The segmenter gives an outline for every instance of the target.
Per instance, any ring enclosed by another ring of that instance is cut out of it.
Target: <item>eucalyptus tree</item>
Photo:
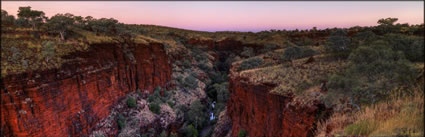
[[[37,25],[42,24],[47,18],[46,16],[45,18],[45,13],[43,11],[33,10],[32,10],[30,6],[26,7],[19,7],[18,14],[17,14],[19,18],[22,18],[28,21],[31,25],[33,29],[35,29]]]
[[[57,14],[53,16],[49,19],[47,23],[48,23],[49,30],[59,33],[60,35],[61,40],[65,40],[65,36],[67,31],[69,31],[70,27],[75,24],[74,15],[67,13],[65,14]]]

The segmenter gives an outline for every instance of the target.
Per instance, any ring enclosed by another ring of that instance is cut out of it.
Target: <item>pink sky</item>
[[[308,29],[315,26],[320,29],[324,28],[360,26],[369,26],[376,25],[377,20],[381,18],[392,17],[399,18],[399,23],[419,24],[424,23],[424,1],[397,2],[393,1],[381,2],[355,1],[347,2],[320,2],[304,1],[300,2],[288,1],[271,1],[265,2],[253,1],[255,2],[241,1],[225,2],[221,1],[209,2],[194,1],[176,2],[162,1],[158,2],[146,1],[93,1],[89,2],[77,1],[59,1],[53,2],[45,1],[39,2],[5,1],[1,1],[2,8],[15,16],[19,6],[30,6],[34,9],[44,11],[48,17],[58,13],[70,13],[81,16],[92,16],[96,18],[114,18],[124,23],[133,24],[150,24],[174,27],[194,30],[213,31],[257,31],[273,29]]]

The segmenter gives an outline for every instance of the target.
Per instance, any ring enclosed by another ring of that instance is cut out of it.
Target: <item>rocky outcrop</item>
[[[91,45],[90,50],[86,52],[75,53],[63,58],[71,61],[56,69],[32,72],[5,77],[1,82],[1,136],[85,136],[90,133],[94,125],[109,115],[112,106],[118,102],[123,96],[132,91],[139,89],[145,89],[151,92],[157,86],[166,87],[171,77],[171,66],[162,44],[152,43],[150,45],[124,46],[120,46],[116,44],[105,44]]]
[[[268,92],[277,85],[265,83],[251,83],[245,78],[231,74],[230,81],[230,88],[231,96],[227,106],[227,112],[232,122],[232,136],[236,137],[240,131],[245,130],[250,137],[294,137],[313,136],[317,121],[322,118],[328,111],[323,104],[316,100],[309,102],[308,103],[296,100],[294,95],[290,94],[286,95],[277,95]]]

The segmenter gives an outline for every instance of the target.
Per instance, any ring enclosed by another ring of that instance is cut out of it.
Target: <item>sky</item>
[[[96,18],[114,18],[123,23],[130,24],[149,24],[204,31],[249,31],[256,32],[264,30],[277,29],[277,30],[310,29],[314,27],[321,29],[339,27],[366,26],[372,26],[377,25],[377,21],[382,18],[393,17],[398,18],[400,23],[419,24],[424,23],[424,1],[410,1],[406,2],[396,1],[383,1],[379,2],[363,1],[323,1],[319,2],[309,1],[303,1],[299,2],[291,1],[269,1],[265,2],[255,1],[233,1],[229,2],[221,1],[160,1],[156,2],[152,1],[92,1],[88,2],[82,1],[34,1],[30,2],[18,1],[1,1],[1,8],[11,14],[16,16],[19,7],[24,6],[31,6],[33,10],[40,10],[45,12],[48,17],[60,13],[70,13],[80,16],[92,16]]]

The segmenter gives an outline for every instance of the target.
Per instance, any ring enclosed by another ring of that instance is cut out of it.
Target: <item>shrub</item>
[[[156,96],[160,96],[161,87],[159,86],[154,89],[154,93]]]
[[[377,127],[377,123],[375,121],[371,120],[372,121],[366,120],[362,120],[348,126],[344,129],[344,133],[348,135],[355,135],[366,136],[373,132]]]
[[[314,44],[314,42],[311,38],[305,37],[303,37],[295,41],[295,44],[301,46],[309,46]]]
[[[343,92],[343,94],[352,98],[355,103],[363,103],[367,104],[376,102],[388,96],[390,90],[396,87],[407,84],[412,82],[417,74],[417,71],[413,65],[405,58],[403,53],[399,51],[395,51],[391,49],[387,42],[383,41],[377,41],[367,46],[361,46],[352,52],[348,58],[349,65],[341,75],[334,75],[329,78],[329,82],[327,84],[331,91]]]
[[[411,61],[423,62],[424,58],[424,41],[423,37],[410,36],[399,34],[388,34],[384,36],[384,39],[389,42],[388,43],[394,51],[401,51],[404,53],[405,57]]]
[[[159,87],[155,88],[153,94],[149,95],[148,96],[147,101],[150,103],[154,103],[161,104],[165,102],[169,99],[168,92],[167,94],[165,90],[164,92],[164,96],[161,96],[161,87],[157,86]]]
[[[263,47],[264,48],[259,51],[262,53],[266,53],[270,51],[274,50],[278,48],[278,46],[273,44],[267,44]]]
[[[244,47],[242,53],[241,51],[241,55],[247,57],[251,57],[255,55],[253,48],[249,47]]]
[[[264,64],[264,60],[262,58],[256,57],[255,58],[251,58],[244,61],[243,61],[239,67],[239,71],[244,70],[251,69],[259,66],[263,64]]]
[[[379,42],[375,42],[373,46],[368,47],[364,46],[360,47],[356,50],[349,56],[349,60],[352,65],[348,70],[351,71],[348,73],[361,74],[364,76],[368,76],[368,79],[372,81],[378,80],[378,76],[382,76],[387,79],[396,80],[399,82],[407,82],[415,76],[415,72],[414,68],[410,62],[404,57],[403,53],[391,50],[386,43]]]
[[[325,45],[326,46],[326,50],[329,51],[329,52],[339,56],[340,55],[345,56],[349,54],[345,52],[349,52],[350,48],[350,39],[346,36],[347,34],[345,30],[341,29],[338,29],[329,36]]]
[[[126,121],[125,117],[121,114],[119,114],[117,120],[118,128],[121,129],[125,128],[126,124],[126,122],[124,121]]]
[[[185,119],[188,119],[186,120],[197,128],[202,128],[208,121],[208,114],[204,105],[198,100],[195,100],[190,106],[189,112],[188,110],[185,116]]]
[[[353,38],[356,40],[357,40],[357,43],[355,44],[362,45],[368,44],[370,43],[376,40],[377,40],[377,36],[371,31],[362,31],[364,32],[360,32],[356,34],[355,34]]]
[[[191,124],[183,128],[183,132],[185,137],[198,137],[199,135],[197,129]]]
[[[166,131],[164,129],[159,136],[160,137],[168,137]]]
[[[174,103],[172,101],[168,101],[167,103],[172,109],[174,107]]]
[[[154,137],[156,133],[155,129],[153,128],[149,128],[146,134],[146,135],[150,137]]]
[[[43,45],[41,51],[42,56],[46,59],[47,63],[49,60],[49,59],[53,58],[55,55],[55,43],[51,41],[45,41],[41,44]]]
[[[304,47],[292,46],[294,47],[289,47],[286,49],[284,51],[281,57],[282,60],[286,61],[290,61],[296,59],[312,56],[313,56],[318,53],[310,48]]]
[[[184,84],[184,86],[192,89],[196,89],[198,87],[198,83],[196,78],[192,75],[187,76],[184,80],[183,86]]]
[[[132,97],[129,97],[127,100],[127,106],[130,108],[135,108],[137,106],[136,99]]]
[[[160,109],[161,109],[159,105],[160,104],[155,103],[151,103],[150,105],[149,103],[149,110],[152,112],[156,114],[160,114]]]
[[[217,99],[216,97],[217,103],[225,103],[229,97],[230,95],[228,94],[230,94],[228,90],[229,83],[227,82],[223,82],[225,83],[218,84],[214,84],[213,86],[215,90],[217,93]]]
[[[177,133],[171,132],[169,137],[178,137]]]
[[[190,60],[189,59],[185,59],[183,62],[184,69],[185,68],[190,68],[192,64]]]
[[[206,72],[213,71],[213,69],[209,66],[206,64],[209,62],[205,61],[201,61],[200,63],[199,61],[198,67],[202,70]]]
[[[246,137],[247,135],[247,133],[245,129],[241,129],[240,131],[239,129],[238,137]]]

